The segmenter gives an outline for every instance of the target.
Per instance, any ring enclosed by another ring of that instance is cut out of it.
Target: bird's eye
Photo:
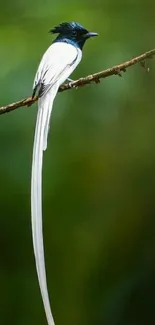
[[[75,38],[77,35],[77,31],[75,29],[72,33]]]

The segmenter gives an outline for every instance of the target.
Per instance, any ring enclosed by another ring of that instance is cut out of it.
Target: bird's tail
[[[38,113],[37,117],[35,133],[33,151],[32,167],[31,186],[31,211],[32,231],[33,243],[35,258],[36,266],[38,277],[39,284],[44,306],[45,311],[48,323],[48,325],[54,325],[54,322],[51,310],[47,286],[45,265],[44,252],[43,234],[42,229],[42,171],[43,151],[47,146],[47,139],[49,127],[51,113],[54,99],[56,95],[58,88],[55,84],[46,94],[39,99],[38,104]]]

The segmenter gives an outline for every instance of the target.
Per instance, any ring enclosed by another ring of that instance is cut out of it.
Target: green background
[[[54,104],[47,151],[44,156],[43,189],[43,208],[45,249],[48,284],[54,318],[57,325],[132,325],[155,324],[155,60],[148,60],[147,64],[150,68],[149,74],[139,65],[131,68],[120,78],[115,76],[105,79],[98,85],[93,84],[88,86],[58,94]],[[44,1],[0,0],[0,106],[7,104],[31,95],[34,76],[41,57],[52,41],[52,36],[48,32],[50,28],[63,21],[77,20],[88,29],[99,33],[99,37],[88,41],[83,52],[83,60],[72,76],[73,79],[108,68],[154,48],[155,32],[155,5],[152,0],[129,0],[125,1],[105,0]],[[30,182],[33,139],[37,108],[36,104],[31,107],[18,109],[11,113],[0,116],[0,325],[45,325],[46,321],[37,280],[32,246],[30,208]]]

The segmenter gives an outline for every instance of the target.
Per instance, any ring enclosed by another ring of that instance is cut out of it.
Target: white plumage
[[[39,66],[35,77],[33,89],[40,88],[40,92],[41,96],[38,101],[38,110],[35,133],[33,151],[32,167],[31,186],[31,208],[32,230],[34,251],[39,284],[48,323],[48,325],[54,325],[54,323],[49,300],[46,277],[44,254],[43,236],[42,229],[42,170],[43,152],[47,147],[47,139],[52,108],[54,99],[61,84],[69,77],[81,60],[82,56],[82,51],[70,44],[63,42],[54,42],[48,49],[43,56]]]

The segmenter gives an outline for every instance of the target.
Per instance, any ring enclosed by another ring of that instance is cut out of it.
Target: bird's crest
[[[64,22],[62,23],[50,30],[51,33],[64,33],[62,34],[70,32],[74,30],[76,31],[80,31],[86,33],[88,32],[82,25],[76,22],[72,21],[73,22]]]

